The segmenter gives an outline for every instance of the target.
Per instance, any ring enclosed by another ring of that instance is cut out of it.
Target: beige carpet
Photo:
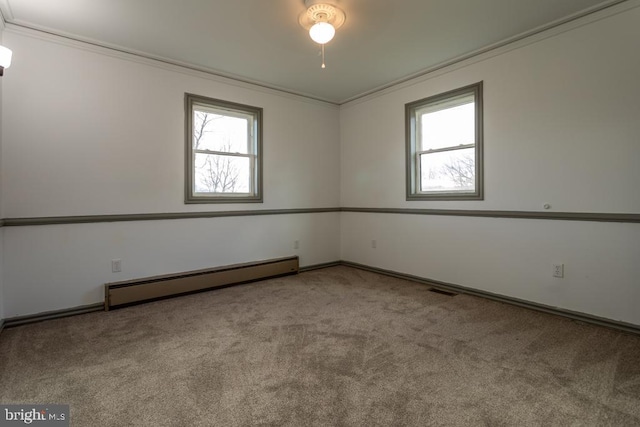
[[[640,337],[466,295],[450,297],[431,292],[422,285],[346,267],[332,268],[112,311],[89,314],[8,329],[0,335],[0,403],[70,403],[72,426],[123,426],[338,425],[361,426],[381,425],[518,426],[625,426],[640,425]]]

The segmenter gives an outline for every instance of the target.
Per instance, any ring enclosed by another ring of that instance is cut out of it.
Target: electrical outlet
[[[114,273],[123,271],[122,270],[122,260],[120,259],[115,259],[111,261],[112,271]]]
[[[377,242],[376,240],[372,240],[371,243],[371,248],[376,249],[377,247]]]
[[[299,241],[297,240],[295,240],[293,246],[294,249],[299,249]]]
[[[553,277],[559,278],[563,278],[564,276],[564,264],[553,264]]]

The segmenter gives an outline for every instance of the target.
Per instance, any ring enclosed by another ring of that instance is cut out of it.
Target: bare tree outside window
[[[210,122],[216,118],[220,118],[221,116],[208,113],[200,111],[194,111],[193,136],[193,149],[200,149],[200,142],[207,132],[208,134],[207,126]]]
[[[450,190],[473,191],[476,183],[476,174],[475,159],[471,149],[457,151],[428,154],[423,156],[421,167],[422,178],[421,179],[421,188],[433,191],[446,191]]]
[[[240,202],[244,201],[261,202],[261,163],[260,158],[262,109],[186,94],[187,158],[187,192],[184,201],[191,203]]]
[[[405,105],[407,152],[407,200],[482,200],[483,196],[482,127],[482,82],[413,102]]]
[[[443,165],[440,170],[440,174],[447,177],[450,180],[455,183],[458,188],[473,188],[475,181],[475,158],[469,155],[465,155],[457,158],[454,157],[450,158],[450,162]]]
[[[239,191],[240,175],[241,171],[234,159],[226,156],[214,155],[203,156],[200,162],[196,161],[194,165],[198,179],[196,183],[196,187],[200,192],[221,193],[233,193]],[[215,132],[210,125],[216,120],[222,120],[224,116],[195,110],[194,115],[193,142],[195,151],[200,149],[201,142],[207,135]],[[219,147],[219,151],[226,152],[231,152],[232,146],[229,135],[223,135],[222,138],[226,141]]]

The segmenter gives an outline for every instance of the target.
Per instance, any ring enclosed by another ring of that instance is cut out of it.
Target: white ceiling
[[[518,37],[620,2],[615,0],[329,0],[346,11],[346,21],[326,48],[327,69],[320,68],[319,48],[298,23],[298,16],[306,10],[303,0],[1,0],[0,8],[7,24],[44,30],[54,33],[192,65],[199,68],[336,103],[341,103],[489,46]]]

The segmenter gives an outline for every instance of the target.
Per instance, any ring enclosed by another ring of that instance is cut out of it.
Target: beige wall
[[[551,212],[587,212],[640,213],[640,168],[637,163],[640,158],[640,84],[640,51],[636,43],[640,38],[640,7],[617,13],[610,10],[514,45],[343,106],[341,110],[341,207],[355,207],[541,211],[545,203],[552,205]],[[342,259],[617,320],[640,324],[640,312],[632,301],[640,301],[640,225],[632,224],[353,213],[342,213]],[[404,104],[479,81],[484,81],[484,111],[485,201],[406,202],[405,198]],[[565,279],[551,278],[553,263],[565,263]],[[371,240],[377,240],[377,249],[371,248]]]
[[[617,7],[339,107],[104,50],[26,30],[5,30],[4,42],[16,52],[16,60],[2,82],[1,199],[2,218],[209,211],[220,210],[354,207],[512,210],[539,211],[546,202],[552,205],[551,211],[640,213],[639,169],[640,99],[639,9],[623,5]],[[3,311],[6,318],[100,302],[105,282],[296,254],[300,254],[302,267],[342,259],[640,325],[640,315],[633,302],[640,300],[640,226],[633,224],[333,212],[311,214],[15,227],[4,227]],[[478,202],[406,202],[404,183],[404,103],[482,80],[485,85],[485,200]],[[262,107],[265,115],[264,166],[265,203],[258,205],[183,205],[183,99],[184,91]],[[552,263],[565,263],[565,279],[551,278]],[[110,273],[110,260],[122,258],[123,273]],[[293,250],[293,240],[299,240],[301,249]]]
[[[31,31],[14,29],[5,31],[5,42],[16,52],[10,75],[4,77],[4,117],[2,156],[2,198],[5,218],[265,209],[332,208],[339,204],[339,111],[336,106],[96,48]],[[298,254],[302,266],[339,260],[339,213],[330,213],[114,223],[5,227],[4,314],[7,318],[101,302],[103,295],[102,285],[107,282]],[[264,204],[184,205],[184,96],[187,92],[264,108]],[[122,273],[111,273],[111,259],[122,259]],[[294,240],[299,240],[299,250],[294,250]]]
[[[5,316],[4,315],[4,289],[3,270],[4,260],[3,256],[4,236],[4,232],[3,228],[0,228],[0,322],[1,324]],[[2,110],[3,103],[2,94],[2,89],[3,85],[1,77],[0,79],[0,218],[3,218],[2,191],[2,176],[3,176],[1,164],[2,164]],[[0,44],[2,41],[3,29],[4,25],[0,23]]]

